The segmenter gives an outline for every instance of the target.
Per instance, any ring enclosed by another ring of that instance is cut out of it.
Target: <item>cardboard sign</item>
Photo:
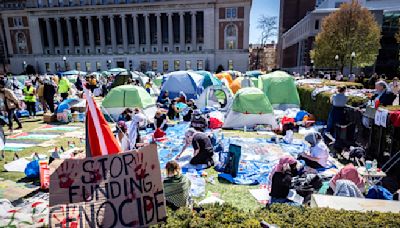
[[[50,196],[49,227],[131,227],[146,226],[164,221],[166,216],[165,202],[157,149],[154,143],[136,152],[129,152],[92,158],[78,159],[70,159],[62,161],[54,161],[50,166],[52,173],[50,177]]]

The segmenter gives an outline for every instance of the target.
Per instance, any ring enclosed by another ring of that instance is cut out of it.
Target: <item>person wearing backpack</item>
[[[19,119],[15,113],[15,110],[20,108],[19,101],[12,90],[5,88],[5,82],[4,80],[0,80],[0,98],[4,103],[4,108],[8,115],[8,126],[11,133],[13,130],[13,120],[17,121],[18,126],[19,127],[15,129],[21,129],[22,125]]]

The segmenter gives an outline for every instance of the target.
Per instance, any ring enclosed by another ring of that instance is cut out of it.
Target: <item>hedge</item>
[[[269,208],[265,208],[254,211],[244,211],[228,204],[223,205],[215,205],[207,206],[198,212],[186,208],[175,211],[168,210],[168,217],[166,223],[154,227],[216,227],[220,228],[225,227],[260,227],[260,222],[264,221],[270,224],[275,224],[281,227],[400,227],[400,213],[361,212],[338,210],[323,208],[297,207],[291,206],[284,204],[277,204],[273,205]]]
[[[314,90],[311,86],[304,85],[302,86],[298,86],[298,91],[300,98],[301,108],[314,115],[318,119],[316,120],[327,121],[331,107],[330,98],[332,94],[328,92],[324,92],[320,93],[316,96],[316,100],[312,99],[311,95]],[[356,107],[363,104],[368,100],[363,98],[359,97],[350,96],[347,104],[351,106]]]

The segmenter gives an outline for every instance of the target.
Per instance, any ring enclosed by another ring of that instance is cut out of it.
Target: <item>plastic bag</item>
[[[38,160],[34,160],[27,164],[27,165],[24,172],[27,177],[30,178],[39,178],[40,176],[40,171],[39,162]]]

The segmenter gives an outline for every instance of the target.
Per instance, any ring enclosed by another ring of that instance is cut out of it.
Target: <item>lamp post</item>
[[[26,75],[26,61],[23,61],[23,71]]]
[[[67,71],[67,66],[66,61],[67,59],[64,55],[63,58],[61,59],[63,59],[65,71]]]
[[[356,53],[353,51],[351,54],[350,70],[350,74],[354,73],[352,71],[353,66],[353,62],[356,56]]]
[[[335,57],[336,70],[336,74],[338,70],[339,65],[338,67],[339,57],[337,54]]]
[[[107,60],[107,67],[109,71],[111,68],[111,64],[112,60]]]

